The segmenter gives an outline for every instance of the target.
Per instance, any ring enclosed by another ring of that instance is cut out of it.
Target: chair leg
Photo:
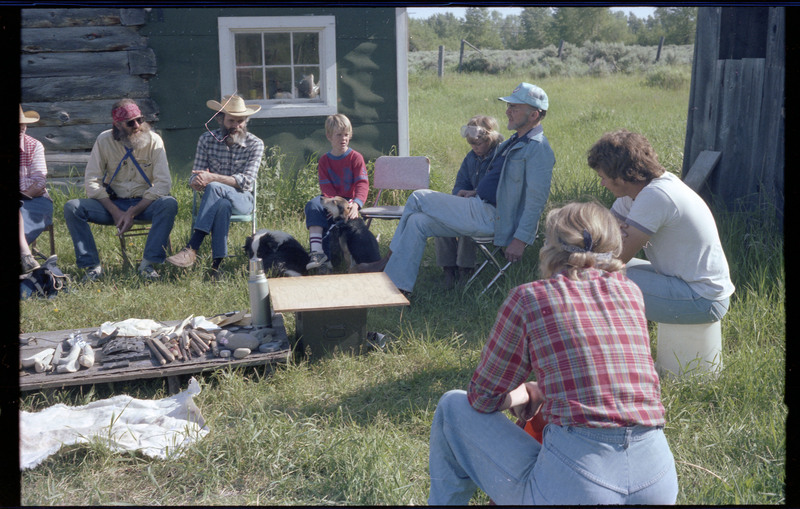
[[[131,267],[133,267],[133,266],[128,257],[126,250],[126,246],[125,235],[119,235],[120,242],[121,254],[123,259],[123,263]]]
[[[479,295],[482,295],[491,288],[494,283],[501,277],[505,275],[505,272],[511,264],[513,262],[507,262],[503,267],[499,269],[499,271],[490,282]]]

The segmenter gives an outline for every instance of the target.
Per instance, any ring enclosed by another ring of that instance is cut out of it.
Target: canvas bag
[[[64,290],[69,278],[57,267],[57,255],[53,255],[46,260],[42,265],[28,274],[20,276],[20,299],[24,299],[35,296],[51,298],[57,295],[59,291]]]

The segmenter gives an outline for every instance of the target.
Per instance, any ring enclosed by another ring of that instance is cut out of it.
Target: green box
[[[319,357],[330,354],[336,351],[359,353],[366,349],[366,326],[367,308],[349,309],[302,311],[296,312],[296,340],[299,344],[298,351],[305,353],[312,357]]]

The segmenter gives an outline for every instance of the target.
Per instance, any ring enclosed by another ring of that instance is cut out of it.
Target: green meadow
[[[111,453],[102,442],[68,447],[21,475],[22,505],[421,505],[428,499],[428,432],[439,396],[449,389],[466,388],[498,309],[510,287],[537,278],[538,241],[492,290],[480,298],[478,287],[444,290],[430,240],[410,306],[369,310],[367,329],[387,334],[387,348],[356,356],[340,354],[312,361],[299,359],[274,368],[229,369],[196,376],[203,390],[195,399],[211,432],[176,458],[158,461],[135,453]],[[763,211],[713,207],[736,289],[722,327],[724,368],[716,379],[663,380],[662,397],[668,415],[665,431],[676,460],[680,487],[678,504],[749,505],[785,504],[786,429],[785,382],[785,278],[782,233]],[[468,146],[458,131],[473,114],[495,115],[507,137],[504,103],[496,98],[509,94],[520,81],[532,81],[547,90],[551,105],[543,124],[557,159],[548,207],[592,197],[609,206],[613,199],[586,164],[586,151],[603,132],[623,127],[647,135],[668,171],[681,173],[690,84],[659,86],[640,73],[594,77],[546,77],[538,80],[521,73],[493,75],[411,75],[409,86],[411,155],[426,155],[432,160],[431,188],[449,193]],[[222,280],[209,280],[210,248],[205,242],[197,266],[187,270],[163,265],[161,282],[143,283],[132,268],[123,266],[113,227],[94,228],[107,277],[93,284],[80,284],[71,241],[60,211],[67,199],[81,195],[55,192],[57,251],[61,268],[74,276],[70,291],[50,300],[28,300],[20,302],[20,327],[23,332],[89,327],[133,317],[167,321],[194,315],[209,316],[248,307],[246,260],[242,249],[248,226],[233,224]],[[317,191],[315,161],[293,170],[290,155],[271,150],[260,175],[258,227],[287,231],[308,246],[301,205]],[[21,410],[37,411],[58,403],[79,405],[118,394],[150,399],[168,396],[166,380],[156,379],[21,394]],[[191,192],[183,178],[176,178],[173,193],[181,204],[171,239],[174,251],[183,246],[189,235]],[[382,252],[387,250],[396,222],[374,221]],[[134,240],[129,253],[140,258],[144,240]],[[294,335],[294,315],[285,316],[289,336]],[[489,498],[478,492],[471,502],[485,505]],[[401,204],[407,195],[396,192],[391,198]],[[652,347],[657,350],[655,326],[651,324]]]

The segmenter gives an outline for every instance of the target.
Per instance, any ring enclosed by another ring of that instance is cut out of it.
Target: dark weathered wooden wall
[[[70,171],[84,173],[80,163],[85,161],[98,134],[111,127],[110,110],[113,103],[124,97],[135,98],[150,122],[158,119],[159,108],[150,98],[148,82],[157,72],[155,54],[147,45],[147,39],[139,34],[139,27],[146,23],[145,9],[86,8],[82,9],[22,9],[21,14],[21,97],[23,108],[37,111],[42,119],[29,127],[28,133],[44,144],[48,162],[49,176],[56,179],[66,177]]]
[[[760,208],[774,214],[782,225],[784,204],[785,44],[785,7],[700,7],[698,11],[697,30],[683,168],[684,175],[702,150],[721,151],[722,156],[718,166],[701,194],[709,201],[714,199],[731,209],[742,207],[751,210]]]

